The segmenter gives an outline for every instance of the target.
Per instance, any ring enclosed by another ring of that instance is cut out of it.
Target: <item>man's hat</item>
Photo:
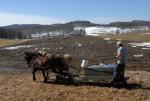
[[[118,41],[117,44],[118,45],[123,45],[122,41]]]

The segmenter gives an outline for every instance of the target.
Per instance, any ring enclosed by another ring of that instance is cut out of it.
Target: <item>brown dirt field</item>
[[[148,72],[134,71],[129,71],[125,73],[127,74],[125,75],[131,76],[129,80],[128,81],[131,87],[123,88],[117,88],[105,86],[95,85],[88,85],[83,84],[79,85],[71,85],[59,84],[47,83],[43,83],[38,81],[33,83],[31,74],[26,73],[20,74],[14,74],[0,73],[0,101],[150,101],[150,73]],[[137,86],[135,85],[140,85],[138,84],[142,84],[142,87]]]
[[[130,76],[128,83],[129,83],[127,87],[116,88],[111,86],[99,84],[87,84],[69,85],[65,84],[43,83],[41,82],[41,78],[36,82],[32,82],[32,77],[30,73],[0,73],[0,101],[150,101],[150,74],[149,70],[150,64],[150,54],[149,50],[142,50],[140,47],[134,48],[127,44],[136,41],[150,41],[150,35],[137,34],[139,35],[132,34],[132,35],[127,35],[118,36],[120,35],[105,36],[101,38],[111,37],[110,43],[107,42],[98,37],[78,37],[58,38],[33,40],[18,44],[19,45],[35,45],[35,47],[28,48],[24,49],[13,50],[3,50],[2,46],[0,53],[0,68],[8,67],[11,69],[19,70],[26,69],[26,64],[24,60],[24,51],[31,51],[37,48],[42,51],[43,47],[49,53],[68,53],[72,55],[75,59],[74,67],[79,67],[82,59],[79,58],[84,56],[89,58],[89,64],[96,64],[102,62],[102,60],[107,63],[111,63],[116,60],[111,59],[114,55],[116,47],[116,39],[121,39],[126,40],[127,46],[129,50],[129,57],[127,66],[127,70],[133,70],[131,71],[127,71],[125,75]],[[133,55],[136,54],[143,54],[143,57],[135,58]],[[83,47],[79,48],[77,42],[83,44]],[[63,47],[63,50],[57,50],[61,47]],[[141,71],[136,71],[140,69]],[[142,71],[147,70],[147,72]]]

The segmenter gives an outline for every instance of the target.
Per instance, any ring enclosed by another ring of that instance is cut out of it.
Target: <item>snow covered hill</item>
[[[131,28],[126,28],[122,29],[124,28],[112,27],[102,27],[96,26],[98,27],[86,27],[85,29],[86,35],[90,35],[94,36],[102,34],[121,34],[134,32],[147,31],[149,30],[149,28],[145,26],[145,27]]]
[[[84,35],[88,35],[97,36],[101,34],[119,34],[128,33],[145,31],[149,30],[150,26],[150,21],[141,21],[123,22],[119,22],[102,25],[103,24],[97,24],[87,21],[72,21],[74,22],[70,22],[62,24],[43,25],[35,24],[30,24],[12,25],[8,26],[0,27],[0,38],[15,39],[26,39],[43,38],[61,36],[73,36]]]

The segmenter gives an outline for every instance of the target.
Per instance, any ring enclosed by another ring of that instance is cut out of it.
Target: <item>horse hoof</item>
[[[71,77],[68,81],[70,83],[74,83],[74,81]]]
[[[33,79],[33,81],[36,81],[36,79]]]
[[[60,82],[57,80],[55,80],[54,83],[57,84]]]
[[[45,83],[48,81],[46,80],[42,81]]]
[[[47,83],[47,80],[42,81],[45,83]]]

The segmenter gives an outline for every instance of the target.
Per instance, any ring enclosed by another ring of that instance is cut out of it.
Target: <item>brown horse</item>
[[[25,57],[24,57],[27,63],[28,67],[31,67],[32,68],[33,80],[35,81],[36,79],[35,72],[39,70],[42,71],[43,76],[44,78],[44,82],[47,82],[48,74],[48,70],[51,69],[53,73],[54,72],[56,75],[56,82],[60,82],[58,81],[61,80],[65,78],[66,78],[70,81],[72,81],[72,80],[68,72],[68,67],[67,62],[71,61],[72,59],[72,58],[69,54],[61,55],[53,55],[55,54],[51,55],[46,53],[44,54],[42,54],[38,52],[23,52],[25,53]]]

